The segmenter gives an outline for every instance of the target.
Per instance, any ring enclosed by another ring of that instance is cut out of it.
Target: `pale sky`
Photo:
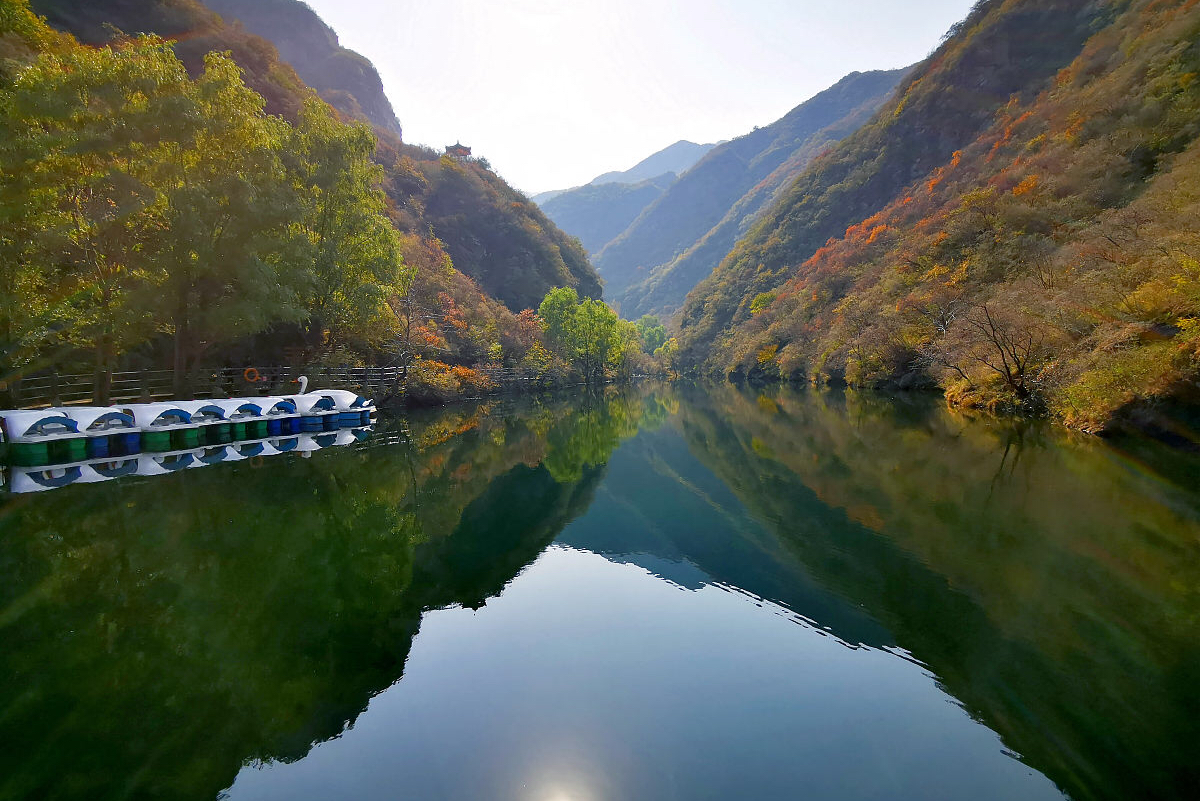
[[[601,3],[545,0],[307,0],[338,33],[343,45],[366,55],[379,70],[408,142],[441,147],[461,140],[517,188],[531,193],[583,184],[605,171],[626,169],[653,152],[681,139],[704,143],[731,138],[771,122],[850,72],[901,67],[926,57],[951,25],[965,16],[974,0],[610,0]]]

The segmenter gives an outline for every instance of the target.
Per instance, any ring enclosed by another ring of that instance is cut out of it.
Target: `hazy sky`
[[[703,143],[731,138],[770,122],[849,72],[900,67],[925,57],[952,24],[964,16],[974,0],[609,0],[598,3],[549,0],[307,0],[339,34],[343,45],[362,53],[375,63],[409,142],[441,147],[461,140],[517,187],[530,193],[585,183],[601,172],[629,167],[649,154],[682,138]]]

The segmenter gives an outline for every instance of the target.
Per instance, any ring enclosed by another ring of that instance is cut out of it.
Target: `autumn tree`
[[[165,274],[164,290],[173,337],[177,395],[187,392],[186,377],[198,358],[212,345],[262,331],[275,322],[304,320],[307,311],[304,302],[311,276],[290,266],[288,257],[295,252],[293,227],[301,213],[293,183],[280,156],[287,140],[288,125],[263,113],[264,99],[244,85],[239,67],[227,56],[213,53],[205,57],[205,68],[173,113],[163,121],[171,133],[158,157],[153,179],[164,204],[163,225],[153,245],[161,255],[160,266]]]

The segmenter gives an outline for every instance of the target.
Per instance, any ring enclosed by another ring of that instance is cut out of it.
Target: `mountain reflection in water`
[[[261,469],[243,463],[140,482],[73,486],[39,496],[9,497],[0,518],[0,798],[490,798],[959,797],[1186,798],[1200,783],[1200,496],[1193,482],[1198,460],[1143,443],[1108,445],[1025,423],[967,420],[935,406],[859,395],[688,385],[638,388],[597,397],[497,402],[411,416],[405,441],[273,460]]]

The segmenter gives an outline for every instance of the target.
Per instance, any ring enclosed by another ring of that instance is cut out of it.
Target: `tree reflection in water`
[[[685,587],[719,583],[777,602],[849,644],[892,649],[923,663],[968,711],[1074,798],[1184,797],[1200,784],[1200,495],[1193,484],[1197,460],[1139,442],[1116,448],[1027,423],[964,419],[935,405],[852,394],[679,385],[572,398],[491,403],[412,415],[408,442],[273,460],[259,470],[245,462],[156,479],[74,486],[35,497],[12,497],[0,511],[0,722],[0,798],[214,798],[250,762],[297,760],[354,722],[373,696],[399,680],[424,611],[454,605],[477,608],[499,593],[587,507],[602,484],[614,519],[569,529],[562,543],[642,565]]]

